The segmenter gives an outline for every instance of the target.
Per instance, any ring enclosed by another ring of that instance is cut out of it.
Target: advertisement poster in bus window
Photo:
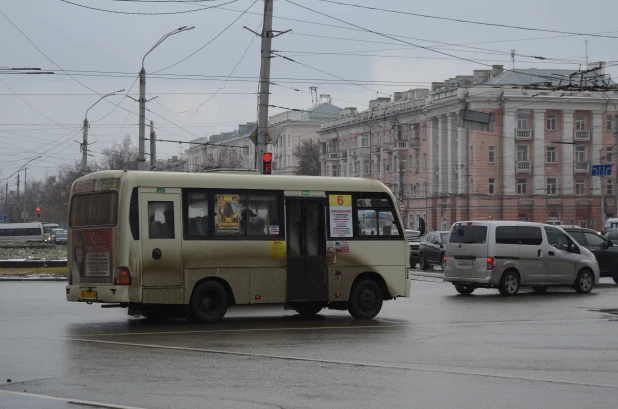
[[[217,221],[216,225],[217,233],[240,233],[239,207],[239,195],[217,195]]]
[[[73,277],[92,277],[109,276],[111,271],[112,245],[112,228],[96,228],[98,229],[76,230],[72,230],[72,257],[73,261],[71,271]]]
[[[330,229],[330,237],[344,238],[347,237],[353,237],[352,199],[351,195],[329,195],[329,207]]]

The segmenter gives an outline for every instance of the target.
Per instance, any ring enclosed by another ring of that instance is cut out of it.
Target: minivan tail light
[[[495,267],[495,261],[494,257],[487,257],[487,270],[493,270]]]
[[[128,269],[123,267],[119,267],[115,269],[113,279],[113,284],[116,285],[131,285],[132,281],[132,279],[130,273]]]

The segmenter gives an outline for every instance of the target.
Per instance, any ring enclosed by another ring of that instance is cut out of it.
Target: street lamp
[[[17,199],[16,208],[18,212],[19,206],[19,202],[18,204],[19,196],[19,172],[23,169],[25,169],[24,182],[24,202],[22,219],[25,223],[27,220],[26,214],[27,198],[27,184],[26,180],[27,174],[27,165],[31,162],[35,160],[39,159],[43,156],[37,156],[29,160],[23,165],[15,172],[7,178],[6,188],[5,205],[6,209],[6,198],[8,195],[8,180],[16,173],[18,174],[17,187]]]
[[[109,96],[115,95],[118,93],[125,91],[125,89],[120,90],[110,93],[106,94],[102,96],[93,104],[86,110],[83,128],[82,156],[82,173],[84,176],[87,172],[87,166],[88,144],[88,134],[89,124],[87,118],[88,111],[92,108],[103,99]]]
[[[145,106],[146,100],[145,96],[146,90],[146,72],[144,68],[144,63],[146,56],[158,46],[166,39],[171,36],[182,32],[192,30],[194,26],[189,27],[183,26],[163,36],[144,56],[142,60],[142,66],[139,74],[140,86],[139,111],[139,139],[138,170],[144,170],[145,166]]]

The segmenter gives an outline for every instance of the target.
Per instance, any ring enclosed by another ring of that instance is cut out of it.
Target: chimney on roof
[[[503,71],[503,65],[492,65],[491,76],[492,78],[499,74]]]
[[[403,95],[403,93],[401,92],[394,92],[393,97],[393,101],[396,102],[401,100]]]
[[[481,84],[488,80],[490,78],[491,74],[491,70],[474,70],[473,73],[473,80],[475,84]]]

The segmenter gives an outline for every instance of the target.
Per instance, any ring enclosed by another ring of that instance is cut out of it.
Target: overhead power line
[[[118,14],[120,14],[150,16],[165,15],[182,14],[196,12],[205,10],[229,4],[237,2],[239,0],[232,0],[226,3],[219,5],[215,5],[196,9],[180,11],[170,12],[158,12],[154,13],[134,12],[127,12],[115,10],[103,9],[95,7],[88,6],[67,0],[59,0],[62,2],[75,6],[79,7],[93,10],[103,12]]]
[[[617,36],[610,36],[598,34],[571,32],[536,28],[510,25],[504,24],[484,22],[452,18],[415,13],[402,11],[403,10],[394,10],[375,7],[354,4],[331,0],[315,0],[317,1],[352,7],[397,14],[402,15],[408,15],[418,17],[450,21],[462,23],[481,25],[515,29],[529,31],[547,32],[551,33],[566,34],[578,36],[588,36],[608,38],[618,38]]]

